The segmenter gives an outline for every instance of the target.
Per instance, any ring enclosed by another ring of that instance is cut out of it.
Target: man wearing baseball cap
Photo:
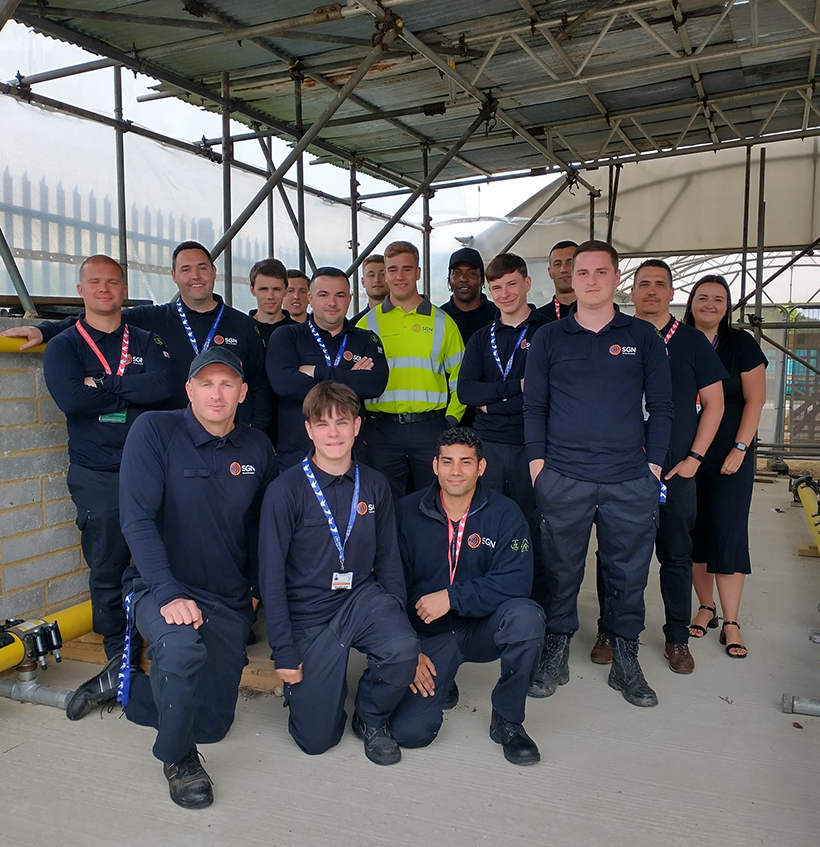
[[[498,315],[498,310],[482,291],[484,283],[484,265],[481,256],[475,249],[465,247],[454,252],[450,257],[448,285],[452,293],[450,300],[440,307],[456,322],[465,344],[476,331],[491,324]]]
[[[276,458],[265,433],[235,421],[236,409],[248,391],[240,359],[225,347],[213,346],[192,360],[186,388],[190,403],[185,410],[146,412],[135,421],[125,445],[121,468],[120,509],[123,533],[134,558],[123,579],[126,612],[149,647],[150,677],[130,670],[132,645],[128,637],[119,674],[105,670],[96,679],[95,703],[121,701],[129,721],[158,730],[152,753],[162,762],[172,801],[185,808],[204,808],[213,802],[212,783],[200,762],[196,744],[221,741],[232,725],[252,616],[252,593],[257,597],[257,551],[258,517],[265,488],[276,474]]]

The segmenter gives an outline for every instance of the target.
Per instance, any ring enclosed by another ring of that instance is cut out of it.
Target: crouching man
[[[426,490],[404,497],[397,506],[399,542],[405,572],[412,621],[422,644],[413,683],[390,721],[393,736],[403,747],[424,747],[434,740],[442,724],[444,702],[461,663],[501,661],[500,677],[492,693],[491,739],[502,746],[506,759],[517,766],[540,762],[540,752],[523,727],[526,697],[543,647],[544,613],[530,598],[533,576],[533,562],[527,522],[518,506],[509,498],[482,486],[480,479],[486,466],[480,438],[469,428],[454,428],[441,434],[433,467],[437,480]]]
[[[363,740],[365,756],[378,765],[398,763],[402,755],[388,728],[390,717],[413,679],[419,650],[418,640],[404,613],[405,585],[396,539],[394,513],[389,484],[380,473],[353,460],[352,449],[360,427],[360,400],[354,391],[345,385],[325,381],[311,388],[303,403],[306,430],[314,448],[303,460],[283,473],[267,491],[262,508],[260,542],[260,581],[275,669],[285,684],[285,702],[289,707],[289,731],[299,747],[308,754],[320,754],[339,743],[346,725],[347,665],[351,647],[367,655],[368,665],[359,682],[352,729]]]
[[[132,646],[128,637],[118,680],[114,673],[100,683],[110,701],[117,695],[129,720],[158,730],[152,753],[162,762],[172,801],[185,808],[204,808],[213,802],[212,782],[200,763],[197,744],[218,742],[232,726],[242,670],[246,663],[245,642],[253,620],[251,587],[256,585],[257,520],[264,490],[277,471],[275,456],[267,435],[235,420],[236,409],[247,393],[241,361],[231,352],[215,345],[192,360],[187,387],[190,404],[187,410],[143,413],[136,421],[125,444],[121,469],[120,506],[123,531],[134,560],[124,577],[126,608],[149,647],[150,675],[130,671]]]

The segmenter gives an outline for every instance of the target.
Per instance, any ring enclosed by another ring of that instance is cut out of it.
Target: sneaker
[[[98,706],[109,704],[116,700],[119,668],[122,660],[122,655],[111,658],[99,673],[79,686],[70,697],[66,704],[66,715],[68,719],[74,721],[79,720]]]
[[[200,754],[194,745],[183,758],[175,763],[163,765],[163,771],[169,785],[170,797],[175,804],[187,809],[200,809],[210,806],[213,802],[213,794],[212,781],[200,762]]]

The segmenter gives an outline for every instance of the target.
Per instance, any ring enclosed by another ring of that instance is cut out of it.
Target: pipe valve
[[[15,636],[22,642],[25,653],[24,662],[38,663],[44,671],[47,667],[46,657],[51,654],[59,664],[61,660],[62,637],[57,621],[49,622],[42,619],[7,619],[0,627],[0,645],[5,637]]]

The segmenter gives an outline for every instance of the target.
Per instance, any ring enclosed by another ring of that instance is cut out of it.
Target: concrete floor
[[[656,566],[647,595],[648,623],[641,655],[647,677],[659,693],[660,707],[645,711],[631,706],[605,684],[607,669],[588,662],[595,624],[594,582],[589,572],[581,598],[581,630],[574,640],[570,683],[547,701],[530,701],[526,726],[542,751],[542,764],[527,769],[510,766],[488,736],[489,694],[498,666],[465,666],[458,675],[462,703],[448,715],[438,740],[429,749],[405,751],[401,765],[381,769],[367,761],[350,730],[338,747],[317,759],[304,756],[288,738],[282,700],[272,696],[241,696],[234,727],[225,742],[202,748],[217,792],[215,805],[202,812],[183,811],[170,803],[159,764],[150,755],[153,732],[129,724],[115,712],[70,724],[58,710],[0,700],[1,847],[106,847],[299,845],[494,845],[652,847],[686,845],[814,847],[820,842],[820,719],[782,714],[779,703],[784,692],[820,698],[820,649],[807,639],[808,630],[820,628],[820,560],[797,558],[795,548],[811,543],[802,508],[793,506],[784,481],[756,486],[752,522],[754,575],[749,579],[741,617],[750,655],[744,662],[726,658],[713,631],[693,646],[698,670],[690,677],[672,675],[662,657],[661,611]],[[89,665],[67,662],[44,675],[50,685],[71,688],[87,676]],[[362,666],[358,659],[351,662],[351,683]]]

